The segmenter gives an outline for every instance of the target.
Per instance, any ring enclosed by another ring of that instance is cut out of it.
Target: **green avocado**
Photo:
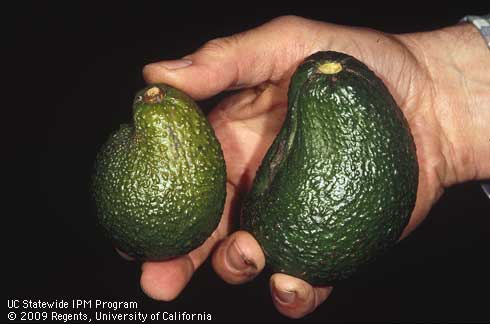
[[[162,260],[184,254],[201,245],[211,234],[218,225],[223,210],[226,193],[226,171],[222,150],[213,130],[202,112],[191,98],[181,91],[164,84],[151,84],[137,93],[133,105],[133,124],[122,124],[120,129],[110,136],[97,155],[93,180],[93,190],[98,222],[117,248],[134,258],[152,260]]]
[[[252,188],[245,198],[241,218],[242,228],[252,233],[264,250],[267,264],[272,271],[289,274],[315,285],[331,284],[350,276],[395,244],[407,223],[415,204],[418,181],[418,168],[415,145],[406,120],[384,83],[364,64],[353,57],[342,53],[329,51],[312,54],[299,66],[292,77],[288,94],[288,112],[281,130],[266,154],[256,174]]]

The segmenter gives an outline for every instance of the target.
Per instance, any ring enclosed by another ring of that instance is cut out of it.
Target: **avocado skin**
[[[327,285],[346,279],[395,244],[407,224],[415,204],[418,181],[418,168],[415,145],[406,120],[384,83],[365,65],[353,57],[342,53],[329,51],[314,53],[300,65],[292,77],[288,94],[288,112],[282,128],[266,154],[256,174],[252,188],[244,200],[241,220],[242,228],[252,233],[263,249],[268,267],[274,272],[285,273],[302,279],[314,285]],[[317,68],[325,62],[340,62],[343,70],[335,74],[321,74]]]
[[[97,155],[93,180],[93,188],[98,222],[117,248],[135,258],[147,260],[162,260],[184,254],[201,245],[211,234],[218,225],[223,209],[226,193],[226,172],[222,150],[213,130],[204,115],[193,100],[181,91],[164,84],[148,85],[136,94],[133,106],[133,124],[122,124],[120,129],[110,136]],[[165,95],[160,103],[145,103],[142,99],[147,90],[155,86],[162,90]]]

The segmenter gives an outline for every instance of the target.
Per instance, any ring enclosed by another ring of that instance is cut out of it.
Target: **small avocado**
[[[137,93],[133,105],[133,124],[122,124],[120,129],[110,136],[97,155],[93,180],[93,190],[98,222],[117,248],[134,258],[148,260],[162,260],[184,254],[201,245],[216,228],[220,220],[224,205],[226,193],[226,171],[222,150],[213,130],[202,112],[191,98],[181,91],[164,84],[151,84]]]
[[[245,198],[241,218],[242,228],[251,232],[263,248],[267,264],[272,271],[286,273],[316,285],[332,284],[350,276],[395,244],[407,223],[415,204],[418,181],[418,167],[415,144],[406,120],[384,83],[364,64],[353,57],[343,53],[328,51],[312,54],[298,67],[291,79],[288,95],[288,112],[281,130],[266,154],[256,174],[252,188]]]

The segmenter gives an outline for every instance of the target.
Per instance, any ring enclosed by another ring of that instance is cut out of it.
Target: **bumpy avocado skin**
[[[245,199],[242,214],[242,227],[253,234],[262,247],[270,270],[292,275],[315,285],[326,285],[347,278],[395,244],[407,223],[415,204],[418,181],[418,168],[415,145],[406,120],[383,82],[366,66],[355,58],[342,53],[329,51],[316,53],[306,59],[297,69],[291,80],[288,96],[288,113],[282,128],[263,160],[257,172],[252,189]],[[326,62],[341,63],[342,71],[332,74],[320,73],[319,66]]]
[[[121,125],[120,129],[112,134],[97,156],[93,181],[93,190],[99,224],[112,240],[115,246],[132,257],[149,260],[161,260],[184,254],[201,245],[218,225],[223,209],[226,193],[226,175],[225,164],[221,147],[209,123],[194,101],[181,91],[164,84],[148,85],[136,94],[133,106],[133,123]],[[157,87],[163,94],[160,102],[145,102],[145,95],[148,90]]]

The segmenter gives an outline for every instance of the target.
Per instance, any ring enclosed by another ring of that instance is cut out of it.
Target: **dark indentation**
[[[285,152],[285,150],[286,140],[282,140],[278,145],[274,157],[271,162],[270,165],[269,182],[268,180],[269,185],[271,184],[275,175],[276,171],[276,169],[280,163],[283,159]]]
[[[364,74],[352,69],[348,68],[346,68],[345,71],[346,71],[353,74],[362,79],[366,81],[368,84],[373,85],[373,80],[369,78],[365,75]]]
[[[178,158],[178,152],[181,145],[180,141],[177,135],[173,129],[170,126],[167,128],[172,140],[172,144],[173,143]]]

